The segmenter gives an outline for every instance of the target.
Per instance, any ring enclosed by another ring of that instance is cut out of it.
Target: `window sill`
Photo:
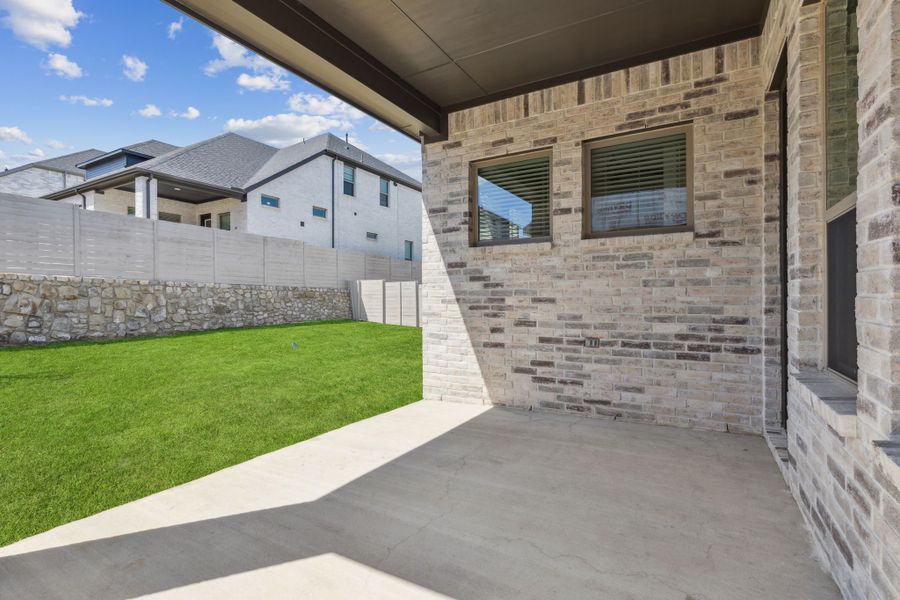
[[[817,415],[821,417],[837,434],[844,438],[857,438],[857,386],[827,371],[806,371],[794,374],[790,377],[798,384],[799,395]]]
[[[542,242],[517,243],[505,244],[497,244],[477,246],[470,246],[468,251],[478,254],[488,255],[509,254],[518,254],[523,253],[532,254],[545,253],[551,250],[552,246],[552,242],[548,241]]]
[[[662,247],[683,244],[694,243],[696,233],[692,230],[679,232],[651,234],[647,233],[631,235],[585,238],[581,238],[581,244],[587,249],[626,246],[658,246]]]

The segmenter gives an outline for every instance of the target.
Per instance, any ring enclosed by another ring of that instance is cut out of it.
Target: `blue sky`
[[[419,145],[299,78],[273,65],[158,0],[0,0],[0,52],[5,90],[0,95],[0,169],[88,148],[110,150],[150,138],[184,146],[230,130],[279,147],[328,131],[340,136],[349,134],[352,142],[417,178],[421,178]]]

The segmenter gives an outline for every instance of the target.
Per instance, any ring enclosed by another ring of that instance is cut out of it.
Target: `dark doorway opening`
[[[780,292],[780,358],[781,380],[781,406],[780,415],[782,428],[786,430],[788,414],[788,379],[789,375],[788,346],[788,253],[787,249],[788,233],[787,213],[788,207],[788,83],[786,46],[782,52],[776,72],[774,83],[778,90],[779,96],[778,108],[779,120],[779,193],[780,197],[779,216],[779,270]]]

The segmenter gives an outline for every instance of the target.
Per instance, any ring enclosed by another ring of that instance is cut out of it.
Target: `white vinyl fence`
[[[45,275],[65,275],[153,280],[296,286],[301,287],[346,287],[356,280],[377,278],[393,281],[421,280],[421,263],[309,245],[299,241],[84,210],[77,206],[44,200],[11,198],[0,196],[0,272]]]
[[[420,327],[421,285],[415,281],[404,281],[390,282],[382,280],[361,280],[350,283],[352,315],[355,320]]]

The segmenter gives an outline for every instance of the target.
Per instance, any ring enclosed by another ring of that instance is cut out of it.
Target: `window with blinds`
[[[691,174],[691,133],[688,125],[593,142],[585,145],[585,189],[589,191],[584,208],[586,237],[643,233],[654,233],[687,230],[691,227],[692,208]]]
[[[473,244],[480,245],[549,240],[550,234],[550,151],[491,160],[473,165],[473,197],[477,216],[473,231]]]

